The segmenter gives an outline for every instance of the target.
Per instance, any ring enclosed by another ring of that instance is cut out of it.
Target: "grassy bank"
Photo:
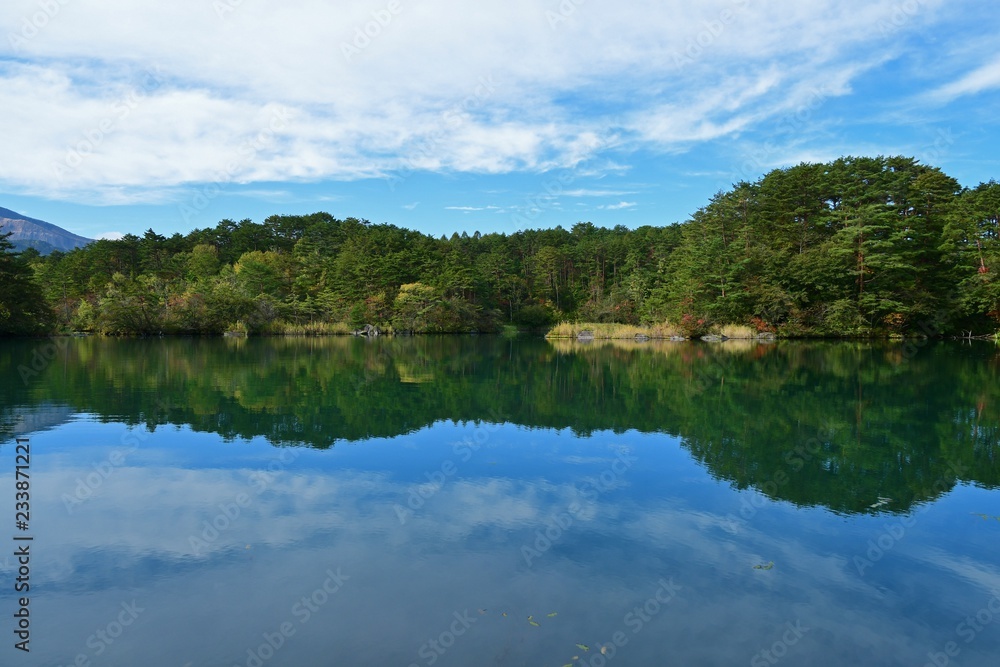
[[[667,322],[645,326],[601,323],[575,323],[563,322],[551,328],[546,335],[547,338],[578,338],[582,332],[590,332],[595,339],[610,339],[619,340],[632,339],[643,336],[653,339],[687,338],[691,336],[681,329]],[[751,327],[736,325],[726,325],[719,327],[713,327],[708,333],[732,339],[749,339],[757,337],[758,332]]]

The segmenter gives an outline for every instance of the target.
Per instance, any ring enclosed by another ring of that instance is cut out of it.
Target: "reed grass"
[[[577,338],[583,332],[592,332],[594,339],[634,339],[638,336],[646,336],[652,339],[664,339],[673,337],[682,336],[681,332],[675,327],[666,322],[647,326],[643,326],[607,323],[575,323],[563,322],[550,329],[546,336],[548,338]]]
[[[731,339],[752,339],[758,337],[758,331],[751,326],[730,324],[718,327],[718,334]]]
[[[646,336],[652,339],[666,339],[678,337],[687,337],[682,330],[666,321],[661,323],[645,326],[599,323],[579,323],[563,322],[552,327],[546,335],[547,338],[578,338],[582,332],[591,332],[594,339],[615,339],[619,340],[634,339],[638,336]],[[730,324],[710,328],[710,333],[732,339],[756,339],[759,333],[755,328],[744,325]]]
[[[272,324],[267,332],[271,335],[288,336],[326,336],[349,335],[353,332],[349,325],[343,322],[327,322],[316,321],[300,324],[281,322]]]

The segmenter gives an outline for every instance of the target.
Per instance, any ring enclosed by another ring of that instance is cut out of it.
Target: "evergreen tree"
[[[14,249],[8,234],[0,234],[0,335],[36,335],[44,333],[53,326],[54,316],[41,288],[28,264]]]

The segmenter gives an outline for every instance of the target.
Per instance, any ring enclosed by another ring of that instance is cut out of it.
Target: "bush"
[[[535,329],[538,329],[550,326],[555,322],[555,313],[551,308],[541,305],[533,304],[524,307],[515,314],[515,322],[523,326]]]

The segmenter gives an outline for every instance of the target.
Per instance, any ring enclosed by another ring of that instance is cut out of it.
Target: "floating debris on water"
[[[869,509],[877,509],[889,504],[892,500],[891,498],[881,497],[877,497],[877,502],[869,506]]]

